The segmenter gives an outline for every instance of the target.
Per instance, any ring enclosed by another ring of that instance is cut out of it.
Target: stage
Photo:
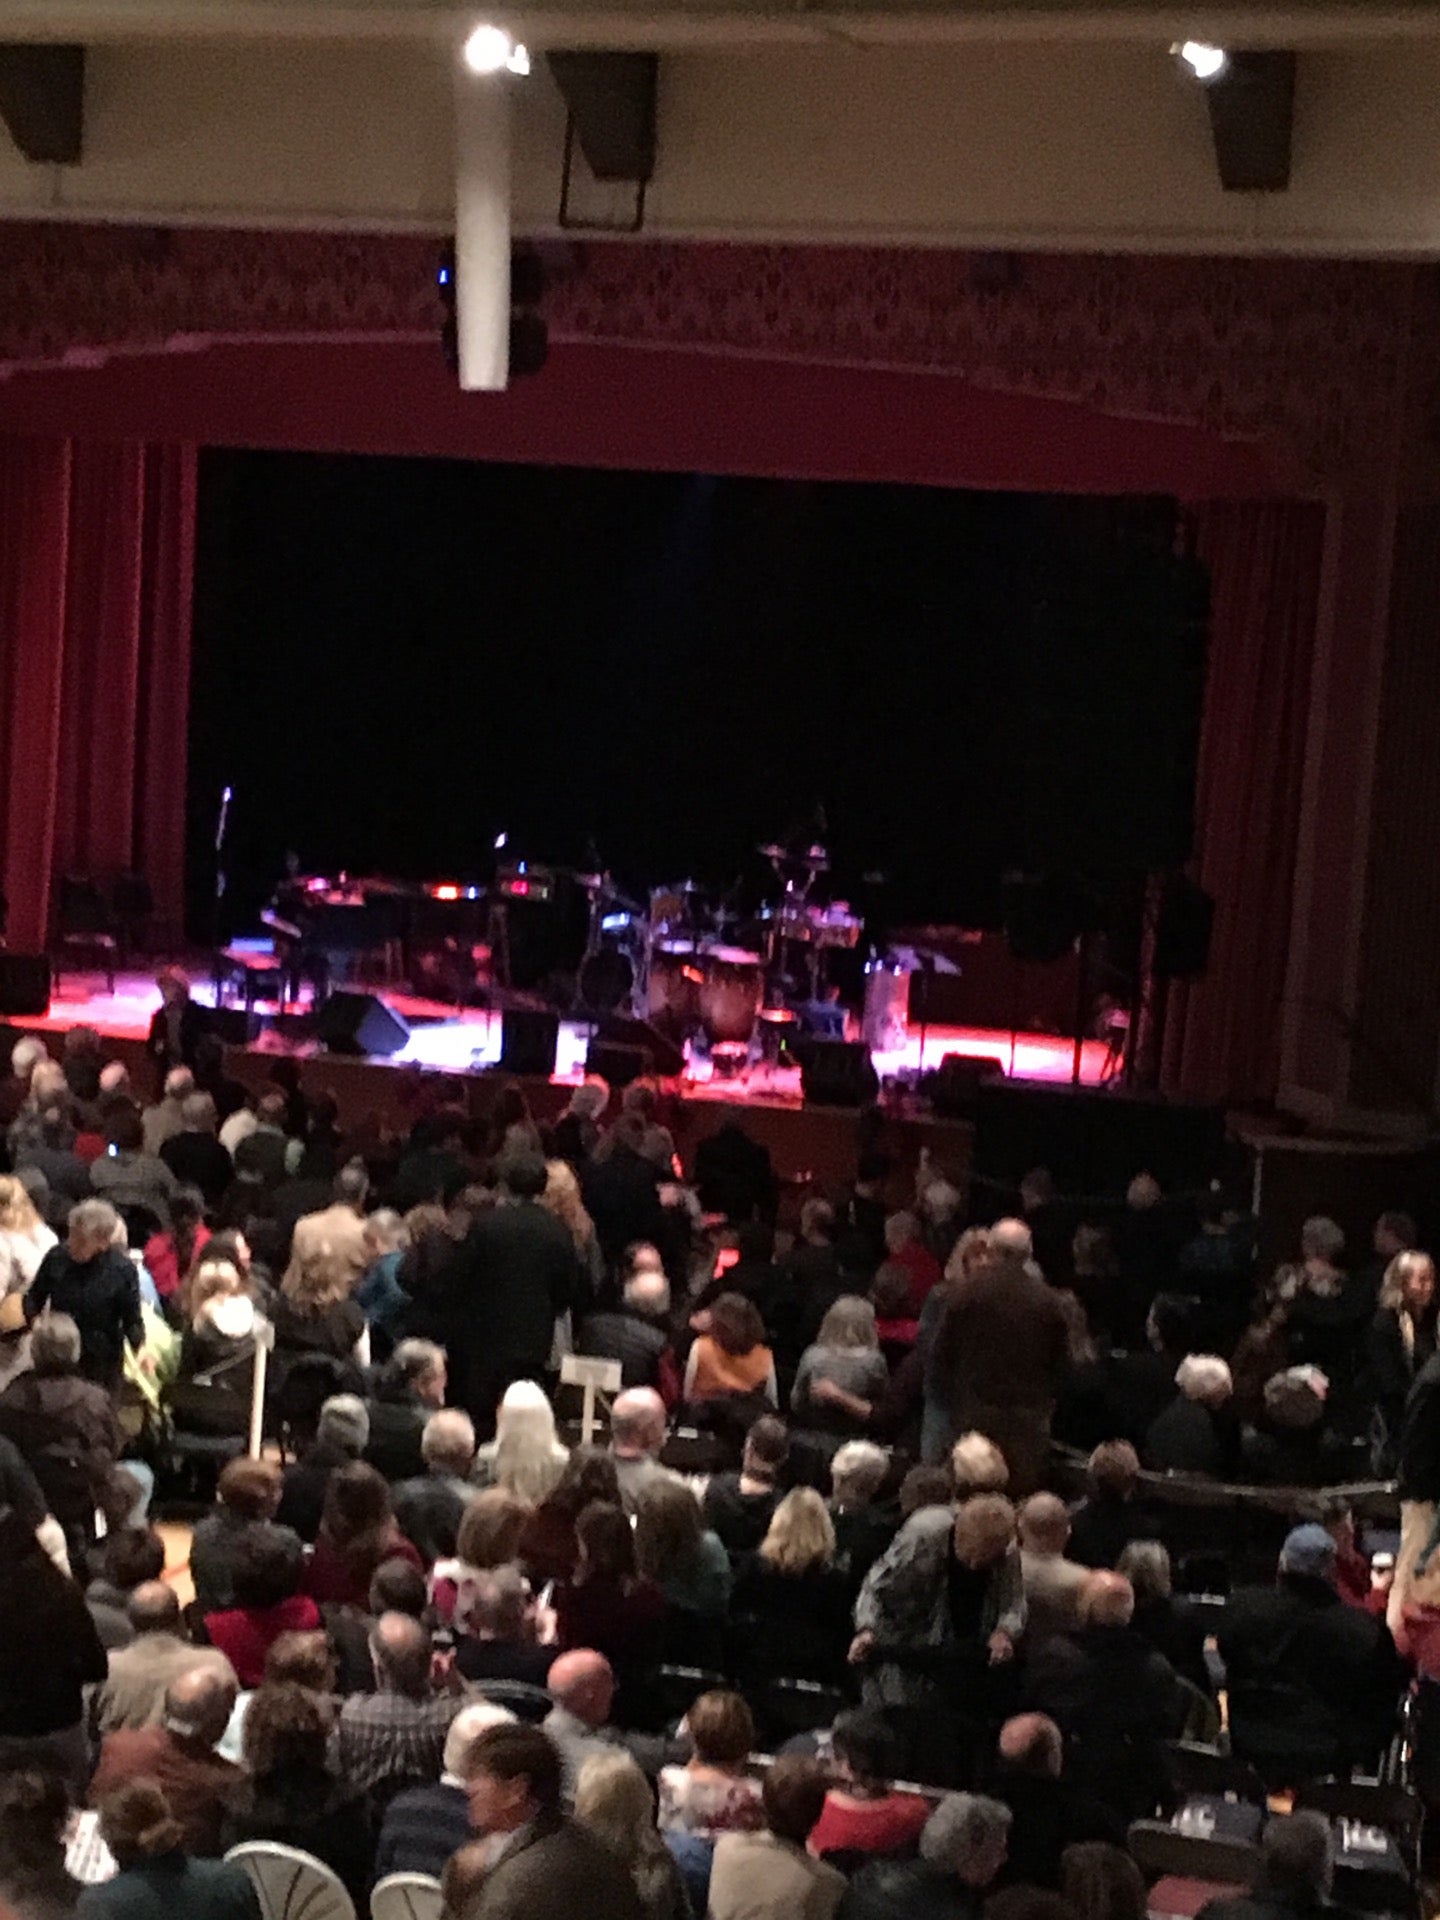
[[[1062,1085],[1072,1083],[1073,1041],[1058,1035],[936,1024],[923,1031],[912,1023],[905,1046],[872,1055],[880,1080],[939,1066],[948,1054],[996,1061],[1008,1079]],[[491,1070],[500,1067],[502,1014],[482,1008],[458,1009],[399,990],[378,986],[372,989],[411,1026],[410,1039],[398,1054],[373,1058],[370,1064],[460,1074]],[[13,1026],[60,1033],[77,1024],[90,1025],[108,1040],[144,1041],[160,998],[150,973],[120,972],[112,995],[103,974],[75,971],[56,982],[47,1016],[11,1018]],[[758,1066],[735,1078],[713,1079],[708,1061],[696,1060],[679,1082],[684,1097],[791,1106],[801,1105],[799,1069]],[[593,1027],[581,1020],[562,1019],[553,1084],[569,1087],[580,1082]],[[310,1038],[288,1036],[281,1026],[271,1025],[245,1050],[263,1055],[288,1054],[304,1059],[333,1059]],[[1081,1049],[1080,1085],[1099,1085],[1107,1051],[1102,1041],[1086,1040]],[[194,998],[212,1005],[214,990],[197,965],[192,972]]]

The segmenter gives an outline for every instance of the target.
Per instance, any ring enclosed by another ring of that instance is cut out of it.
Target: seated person
[[[233,1570],[243,1542],[255,1536],[277,1533],[291,1540],[298,1553],[300,1542],[290,1529],[275,1525],[282,1484],[280,1469],[270,1461],[241,1458],[229,1462],[219,1476],[217,1505],[196,1523],[191,1539],[190,1564],[197,1613],[202,1616],[233,1606]]]
[[[168,1393],[168,1406],[175,1425],[185,1431],[219,1437],[245,1437],[249,1431],[256,1346],[263,1323],[236,1267],[228,1261],[203,1260],[189,1289],[190,1316],[181,1345],[179,1372]]]
[[[683,1724],[693,1749],[687,1763],[662,1767],[659,1777],[658,1827],[663,1834],[686,1833],[711,1842],[726,1831],[757,1831],[763,1824],[760,1782],[745,1769],[755,1743],[755,1726],[748,1706],[738,1693],[716,1690],[701,1695],[692,1705]]]
[[[1131,1582],[1135,1597],[1134,1627],[1170,1663],[1176,1672],[1209,1698],[1214,1695],[1214,1687],[1205,1656],[1206,1626],[1199,1609],[1190,1601],[1173,1593],[1170,1555],[1163,1544],[1155,1540],[1133,1540],[1121,1553],[1116,1570]]]
[[[544,1688],[558,1649],[537,1644],[537,1619],[530,1587],[516,1566],[502,1565],[473,1571],[465,1582],[456,1616],[456,1668],[465,1680],[482,1688],[488,1681],[513,1681]]]
[[[815,1343],[802,1354],[791,1395],[791,1412],[796,1424],[831,1432],[853,1433],[864,1427],[841,1406],[814,1393],[817,1383],[824,1382],[855,1398],[871,1403],[885,1387],[889,1371],[880,1349],[874,1309],[867,1300],[853,1295],[840,1297],[825,1316]]]
[[[636,1533],[620,1507],[596,1501],[585,1508],[575,1524],[579,1553],[573,1578],[556,1586],[554,1593],[557,1643],[563,1648],[590,1648],[604,1655],[618,1672],[634,1669],[654,1642],[655,1631],[666,1611],[665,1596],[654,1579],[642,1578],[637,1567]],[[682,1495],[694,1506],[693,1494],[681,1484]]]
[[[1126,1440],[1103,1441],[1092,1451],[1087,1466],[1087,1493],[1072,1511],[1069,1550],[1071,1558],[1093,1569],[1114,1567],[1121,1552],[1132,1539],[1144,1537],[1146,1522],[1134,1499],[1140,1476],[1140,1460],[1133,1446]]]
[[[636,1511],[635,1544],[639,1570],[659,1587],[670,1607],[685,1615],[707,1620],[723,1621],[729,1603],[732,1581],[729,1559],[720,1540],[705,1528],[699,1505],[688,1485],[677,1480],[657,1482],[641,1495]]]
[[[888,1546],[898,1528],[899,1516],[894,1508],[877,1504],[877,1497],[891,1468],[888,1453],[871,1441],[860,1439],[844,1443],[832,1458],[830,1511],[836,1537],[836,1564],[843,1569],[852,1588],[857,1592],[872,1564]]]
[[[476,1452],[474,1427],[469,1415],[458,1409],[443,1408],[430,1414],[421,1433],[421,1452],[426,1470],[424,1476],[406,1480],[394,1490],[396,1520],[405,1536],[413,1541],[427,1565],[454,1558],[460,1524],[474,1489],[468,1477]]]
[[[1328,1380],[1316,1367],[1303,1365],[1290,1367],[1272,1375],[1264,1385],[1262,1413],[1257,1423],[1243,1432],[1242,1457],[1246,1478],[1260,1484],[1321,1487],[1344,1481],[1353,1463],[1353,1451],[1327,1426]]]
[[[923,1796],[898,1791],[890,1784],[896,1763],[895,1739],[881,1714],[861,1709],[840,1714],[831,1730],[832,1781],[820,1819],[809,1837],[809,1851],[821,1857],[828,1853],[866,1853],[890,1857],[914,1853],[932,1806]]]
[[[396,1347],[389,1361],[378,1371],[372,1393],[366,1400],[370,1431],[365,1459],[390,1481],[409,1480],[423,1472],[422,1437],[431,1414],[444,1407],[447,1384],[445,1349],[426,1339],[404,1339]]]
[[[834,1685],[844,1683],[851,1632],[852,1591],[844,1571],[837,1567],[835,1531],[823,1498],[812,1488],[795,1488],[780,1501],[761,1547],[739,1567],[730,1608],[736,1668],[750,1678],[803,1678]]]
[[[1239,1466],[1239,1428],[1230,1405],[1234,1388],[1228,1363],[1214,1354],[1191,1354],[1181,1361],[1175,1375],[1176,1395],[1148,1429],[1143,1450],[1145,1464],[1154,1471],[1183,1473],[1223,1479],[1234,1478]]]
[[[755,1420],[746,1436],[740,1471],[714,1474],[707,1483],[703,1503],[705,1525],[720,1538],[732,1560],[754,1551],[766,1533],[780,1496],[779,1481],[789,1455],[789,1437],[784,1423],[772,1413]]]
[[[664,1272],[643,1266],[626,1278],[619,1309],[594,1311],[581,1320],[574,1344],[579,1354],[618,1361],[622,1367],[622,1389],[648,1387],[661,1392],[669,1405],[678,1381],[678,1368],[672,1350],[670,1328],[671,1292]]]
[[[791,1753],[777,1757],[766,1771],[761,1788],[765,1825],[763,1831],[722,1834],[716,1845],[708,1895],[708,1920],[791,1920],[798,1914],[806,1920],[831,1920],[846,1890],[846,1879],[838,1870],[808,1853],[805,1846],[826,1802],[825,1768],[813,1758]]]
[[[242,1688],[251,1689],[262,1684],[268,1650],[283,1633],[314,1631],[322,1622],[316,1602],[299,1591],[305,1566],[302,1545],[288,1529],[269,1528],[251,1533],[240,1541],[231,1568],[232,1606],[204,1615],[205,1630],[211,1644],[228,1657]]]
[[[697,1337],[691,1347],[685,1370],[683,1392],[686,1403],[702,1403],[764,1396],[773,1406],[779,1403],[773,1354],[766,1342],[764,1323],[755,1305],[741,1293],[725,1292],[704,1312],[696,1316]]]
[[[1335,1586],[1336,1542],[1325,1529],[1313,1523],[1294,1528],[1284,1543],[1273,1588],[1242,1588],[1230,1595],[1217,1639],[1225,1668],[1233,1752],[1256,1767],[1269,1787],[1280,1789],[1329,1774],[1348,1775],[1356,1766],[1371,1772],[1393,1732],[1402,1670],[1385,1624],[1342,1600]]]

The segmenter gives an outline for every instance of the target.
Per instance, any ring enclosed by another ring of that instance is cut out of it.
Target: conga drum
[[[723,1043],[748,1045],[754,1034],[762,1001],[763,967],[761,955],[740,948],[711,947],[703,955],[704,976],[699,1001],[701,1023],[712,1046]]]
[[[665,940],[654,943],[650,955],[646,1001],[649,1021],[669,1037],[681,1041],[701,1025],[702,960],[695,943],[689,940]]]

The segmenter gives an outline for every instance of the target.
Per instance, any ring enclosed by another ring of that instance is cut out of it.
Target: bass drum
[[[682,1040],[699,1027],[701,1020],[700,998],[703,979],[701,960],[695,942],[686,940],[658,941],[651,950],[646,1001],[648,1020],[663,1033],[676,1040]]]
[[[700,991],[700,1016],[706,1035],[712,1046],[720,1043],[748,1045],[755,1032],[763,993],[763,965],[761,955],[739,948],[714,947],[703,955],[704,979]]]

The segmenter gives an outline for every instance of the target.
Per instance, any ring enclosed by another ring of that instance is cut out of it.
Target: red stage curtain
[[[1197,982],[1171,987],[1164,1038],[1162,1085],[1172,1094],[1210,1101],[1264,1102],[1275,1096],[1279,1070],[1280,1009],[1288,949],[1306,723],[1325,522],[1321,503],[1294,501],[1202,505],[1190,516],[1194,550],[1212,569],[1212,625],[1198,774],[1196,873],[1217,902],[1208,974]]]
[[[9,945],[19,951],[43,948],[51,927],[56,881],[66,871],[89,872],[103,883],[130,867],[149,876],[161,929],[176,936],[182,923],[191,598],[196,462],[192,447],[0,437],[0,879],[10,903]]]

